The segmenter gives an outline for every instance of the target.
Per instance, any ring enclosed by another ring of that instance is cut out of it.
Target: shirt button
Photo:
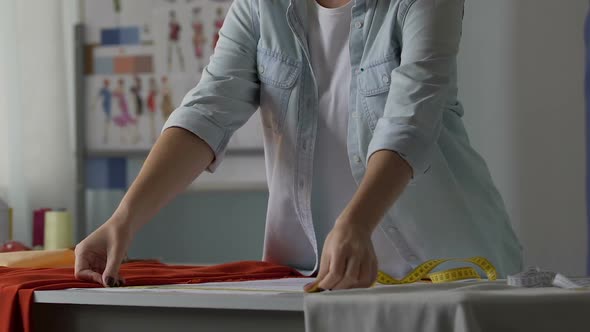
[[[363,22],[359,21],[356,21],[355,24],[355,28],[359,29],[363,27]]]
[[[356,155],[354,155],[354,158],[353,156],[355,162],[357,163],[361,163],[362,162],[362,158],[361,160],[360,156]]]
[[[388,74],[383,74],[382,79],[383,82],[387,84],[390,82],[390,78]]]
[[[259,71],[260,73],[264,73],[265,71],[265,67],[262,65],[259,66]]]

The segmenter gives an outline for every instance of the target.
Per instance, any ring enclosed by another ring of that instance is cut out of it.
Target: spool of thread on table
[[[8,241],[12,240],[12,209],[5,202],[0,199],[0,245]]]
[[[44,246],[45,250],[50,250],[68,248],[73,247],[73,241],[72,222],[70,212],[63,210],[59,211],[49,211],[45,212],[44,239]]]
[[[46,208],[42,208],[34,211],[33,226],[33,247],[43,247],[44,245],[45,219],[45,214],[47,211],[51,211],[51,209]]]
[[[8,212],[9,218],[9,239],[12,240],[13,240],[14,234],[14,220],[13,216],[14,214],[14,210],[11,208],[10,207]]]

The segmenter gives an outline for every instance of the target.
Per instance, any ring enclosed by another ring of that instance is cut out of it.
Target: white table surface
[[[42,291],[35,292],[35,303],[56,304],[99,305],[124,306],[155,307],[220,309],[249,310],[294,311],[303,312],[303,293],[268,294],[264,295],[242,294],[238,291],[234,294],[186,294],[172,291],[168,292],[148,293],[140,291],[119,293],[113,292],[102,292],[96,289],[76,290]]]
[[[308,295],[305,301],[306,332],[353,332],[364,331],[379,332],[402,331],[464,332],[530,331],[541,332],[590,332],[590,290],[575,290],[555,288],[520,288],[508,286],[504,280],[498,281],[465,282],[434,284],[414,284]]]
[[[203,331],[228,332],[232,331],[249,332],[275,331],[290,332],[304,332],[303,293],[277,293],[254,294],[237,291],[231,293],[203,292],[187,293],[171,290],[146,291],[141,289],[70,289],[64,290],[35,292],[32,320],[33,331],[56,332],[82,331],[86,332],[121,331],[140,331],[144,332],[159,331]]]

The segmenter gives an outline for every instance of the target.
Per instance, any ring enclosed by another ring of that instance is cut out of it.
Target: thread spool
[[[61,211],[49,211],[45,212],[44,242],[44,249],[49,250],[69,248],[73,246],[73,241],[72,222],[70,212],[63,210]]]
[[[11,240],[12,240],[12,226],[13,228],[12,221],[12,210],[4,201],[0,200],[0,245]]]
[[[43,247],[44,245],[45,214],[47,211],[51,211],[51,209],[46,208],[42,208],[34,211],[33,226],[33,247]]]

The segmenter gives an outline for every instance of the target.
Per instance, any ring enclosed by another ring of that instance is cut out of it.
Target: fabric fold
[[[243,261],[210,266],[198,266],[168,265],[157,262],[146,262],[142,261],[123,264],[120,271],[121,275],[125,280],[127,286],[178,284],[276,279],[286,278],[303,277],[299,272],[292,268],[260,261]],[[33,330],[30,319],[34,301],[34,292],[38,290],[59,290],[71,288],[101,288],[101,285],[91,282],[75,280],[73,268],[16,268],[0,267],[0,332],[29,332]]]

